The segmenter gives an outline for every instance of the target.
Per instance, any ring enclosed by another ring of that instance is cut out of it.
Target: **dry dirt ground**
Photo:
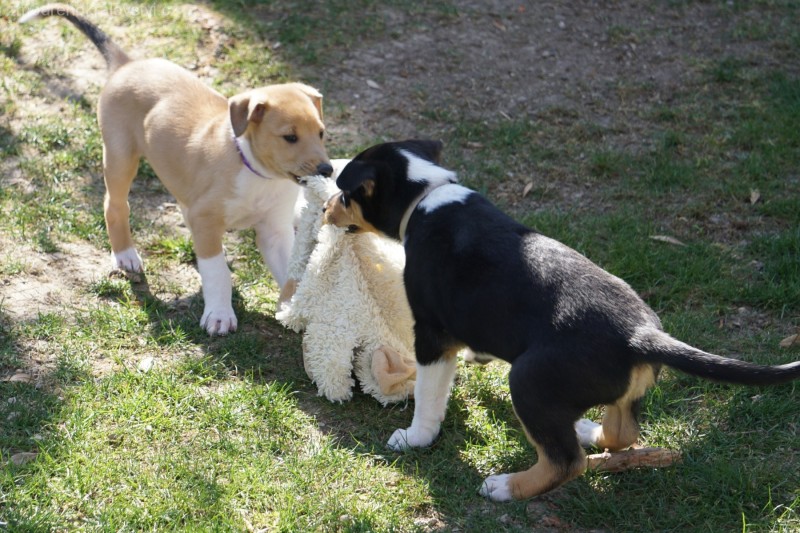
[[[403,33],[359,39],[341,55],[341,60],[309,70],[309,75],[324,82],[327,101],[348,106],[358,132],[368,140],[379,136],[399,138],[419,134],[420,110],[439,108],[479,120],[495,121],[501,118],[536,117],[553,109],[568,111],[577,120],[594,123],[615,134],[608,139],[611,146],[636,146],[652,126],[642,115],[642,111],[660,104],[670,104],[677,93],[697,82],[699,66],[728,58],[765,67],[797,62],[797,56],[767,40],[745,39],[742,34],[752,28],[767,28],[786,23],[764,10],[730,9],[734,2],[644,2],[570,1],[540,2],[498,0],[492,1],[457,1],[459,16],[443,18],[441,22],[410,24],[408,15],[388,7],[381,12],[389,27],[403,27]],[[338,124],[334,128],[353,128],[354,124]]]
[[[423,112],[435,109],[466,119],[491,122],[522,117],[535,119],[556,109],[571,120],[598,125],[609,148],[642,149],[653,128],[644,112],[660,104],[668,105],[688,86],[696,85],[703,65],[727,59],[768,67],[772,65],[799,65],[791,51],[768,39],[745,39],[748,31],[787,23],[765,9],[734,8],[734,2],[643,2],[466,0],[455,2],[457,12],[416,20],[414,15],[387,5],[377,13],[387,31],[379,35],[351,35],[350,45],[333,54],[336,60],[311,67],[298,67],[299,74],[324,88],[327,106],[342,109],[337,122],[328,124],[333,144],[357,145],[385,139],[427,135],[420,127]],[[88,280],[107,274],[106,255],[84,244],[71,244],[55,255],[24,249],[31,275],[0,282],[0,300],[12,317],[21,318],[73,305]],[[20,100],[12,132],[28,114],[63,111],[63,96],[95,96],[105,77],[105,63],[90,45],[64,59],[63,74],[48,81],[49,96]],[[206,39],[198,43],[197,61],[188,66],[204,79],[213,76],[216,50],[229,39],[221,29],[223,16],[202,4],[180,6],[183,16],[207,30]],[[21,64],[33,64],[41,48],[59,40],[56,25],[43,25],[41,39],[23,44]],[[137,196],[135,190],[131,200],[156,217],[162,216],[170,200],[163,195]],[[125,42],[123,29],[96,21],[135,56],[148,55],[141,44]],[[14,184],[21,177],[13,162],[3,162],[3,181]],[[180,272],[178,282],[198,285],[200,281],[190,273]],[[281,16],[264,8],[254,8],[254,16],[267,17]],[[7,242],[2,244],[4,253],[18,252]],[[564,193],[558,201],[568,201],[575,196]]]

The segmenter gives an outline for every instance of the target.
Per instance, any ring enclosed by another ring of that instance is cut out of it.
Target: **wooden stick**
[[[634,448],[612,453],[607,451],[602,453],[587,455],[587,469],[600,471],[617,472],[640,467],[648,467],[652,468],[665,467],[683,461],[680,452],[663,448]]]

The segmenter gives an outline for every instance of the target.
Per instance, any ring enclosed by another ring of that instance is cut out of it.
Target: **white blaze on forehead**
[[[419,207],[426,213],[430,213],[442,206],[454,203],[464,203],[469,196],[475,192],[458,184],[449,184],[437,188],[432,191],[419,203]]]
[[[406,150],[398,150],[407,159],[408,163],[407,177],[409,181],[428,183],[429,184],[435,186],[456,181],[456,176],[454,172],[441,167]]]

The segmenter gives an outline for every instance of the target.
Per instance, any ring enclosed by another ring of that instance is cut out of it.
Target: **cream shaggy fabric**
[[[351,399],[356,378],[364,392],[372,395],[383,404],[405,400],[413,395],[416,370],[413,354],[413,322],[402,281],[402,274],[405,258],[401,245],[372,233],[349,234],[342,228],[322,224],[322,210],[325,200],[338,191],[334,179],[316,176],[308,178],[304,191],[306,203],[300,212],[295,245],[290,262],[289,276],[297,285],[290,300],[284,302],[275,317],[285,326],[296,331],[303,331],[303,354],[305,370],[323,396],[332,401],[340,402]],[[335,176],[348,160],[334,160]]]

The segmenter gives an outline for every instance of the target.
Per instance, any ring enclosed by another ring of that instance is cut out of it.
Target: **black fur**
[[[775,367],[752,364],[703,352],[676,340],[662,331],[659,319],[627,283],[605,271],[574,250],[516,222],[473,191],[458,202],[445,203],[427,213],[419,204],[409,218],[404,243],[406,258],[404,281],[414,320],[416,358],[420,365],[429,365],[466,345],[476,352],[485,352],[511,363],[510,388],[515,411],[528,432],[554,463],[565,470],[582,458],[573,423],[592,406],[615,404],[628,390],[633,369],[650,366],[656,376],[662,363],[708,379],[755,385],[780,383],[800,378],[800,361]],[[360,154],[344,170],[337,183],[349,200],[358,203],[366,220],[388,236],[398,238],[399,219],[426,187],[423,176],[407,176],[408,164],[400,150],[406,150],[435,163],[441,145],[434,158],[419,140],[377,145]],[[626,403],[630,418],[638,417],[640,396]]]
[[[616,380],[635,364],[667,364],[688,373],[715,380],[754,385],[788,382],[800,377],[800,361],[775,367],[758,365],[703,352],[669,337],[661,331],[660,320],[627,283],[608,273],[576,251],[513,220],[474,191],[463,203],[451,203],[426,214],[417,207],[409,220],[405,244],[407,260],[404,276],[408,298],[423,342],[438,346],[466,345],[478,352],[488,353],[512,363],[523,355],[556,350],[560,366],[567,365],[580,374],[587,370],[601,382],[606,374]],[[417,140],[377,145],[359,154],[344,170],[336,182],[348,199],[360,203],[365,219],[386,235],[397,238],[396,228],[407,207],[426,188],[424,183],[408,180],[406,160],[399,151],[406,150],[436,163],[441,143],[434,158],[423,148],[426,142]],[[442,354],[424,349],[416,353],[419,363],[430,364]],[[374,191],[368,196],[361,187],[366,180],[374,181]]]
[[[395,179],[396,169],[407,169],[407,160],[398,150],[405,150],[437,164],[442,147],[442,143],[438,141],[412,140],[403,143],[401,147],[387,144],[377,145],[364,151],[350,162],[337,179],[337,185],[345,194],[345,202],[356,201],[362,208],[364,217],[390,237],[398,239],[400,221],[408,205],[424,191],[425,183],[416,183]],[[372,182],[369,190],[362,186],[366,182]]]

